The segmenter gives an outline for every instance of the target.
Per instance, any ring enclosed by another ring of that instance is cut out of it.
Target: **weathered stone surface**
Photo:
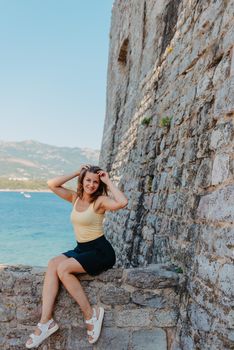
[[[230,159],[228,155],[226,154],[219,154],[215,157],[214,161],[212,173],[212,185],[216,185],[223,182],[224,181],[229,178],[229,165]]]
[[[119,327],[146,327],[150,325],[149,312],[148,310],[140,309],[132,309],[134,310],[129,310],[119,311],[116,316],[116,325]]]
[[[201,279],[211,282],[213,284],[217,284],[218,272],[221,267],[221,265],[219,262],[215,261],[211,261],[204,255],[200,256],[197,256],[196,259],[198,268],[197,269],[197,273]]]
[[[153,250],[153,257],[152,262],[155,263],[170,263],[171,258],[170,257],[170,251],[169,242],[169,238],[165,236],[156,236],[154,237]],[[156,231],[159,223],[159,220],[157,220],[157,222],[155,226]]]
[[[166,335],[165,331],[164,331],[160,329],[155,329],[157,330],[146,330],[148,331],[142,330],[134,332],[133,333],[133,345],[132,349],[137,350],[143,350],[141,349],[150,350],[167,350],[167,346]]]
[[[234,90],[234,78],[232,75],[230,78],[225,81],[221,89],[218,90],[215,102],[214,111],[214,116],[217,118],[225,114],[233,113],[234,111],[234,96],[233,92]]]
[[[123,270],[121,269],[119,269],[115,268],[117,269],[108,270],[97,276],[95,277],[97,278],[101,281],[106,282],[113,282],[121,279]]]
[[[147,292],[137,291],[139,290],[132,292],[132,301],[138,305],[146,306],[154,308],[164,308],[166,305],[167,307],[167,299],[165,298],[161,295],[156,294],[152,292]]]
[[[130,298],[130,293],[124,289],[111,286],[107,287],[106,287],[100,291],[100,299],[102,303],[111,305],[118,304],[126,304],[129,302]]]
[[[202,247],[203,245],[205,251],[209,254],[214,254],[212,255],[222,257],[233,258],[234,256],[234,250],[233,252],[234,244],[234,230],[232,227],[220,228],[209,227],[208,225],[204,225],[200,236],[200,243]]]
[[[190,315],[190,319],[193,325],[194,329],[197,329],[203,331],[210,331],[211,327],[211,319],[210,315],[206,312],[207,311],[199,306],[199,305],[192,303],[189,309]]]
[[[212,160],[208,159],[203,159],[198,170],[197,175],[195,181],[195,188],[205,188],[210,186],[211,185],[212,177],[212,173],[211,175],[212,169]]]
[[[214,150],[222,148],[224,146],[228,145],[232,139],[233,135],[233,124],[230,122],[226,122],[228,123],[224,123],[217,125],[217,126],[212,132],[211,136],[210,149]]]
[[[109,350],[110,346],[117,349],[133,348],[136,344],[133,340],[133,334],[137,328],[143,335],[152,334],[153,339],[155,333],[160,338],[160,334],[164,334],[169,324],[174,325],[175,320],[174,313],[171,313],[171,321],[169,316],[172,309],[179,308],[179,295],[171,288],[163,289],[157,288],[153,290],[133,287],[115,277],[125,276],[126,270],[118,268],[109,270],[115,276],[111,279],[106,272],[94,278],[89,278],[84,274],[79,277],[81,285],[86,293],[91,305],[103,305],[105,310],[102,332],[99,340],[94,348]],[[7,278],[2,281],[2,290],[0,300],[0,346],[1,350],[23,349],[29,334],[33,332],[41,314],[42,291],[45,269],[40,270],[32,267],[22,267],[22,274],[20,267],[4,266],[1,272],[5,271],[12,285],[11,294],[5,286],[9,286]],[[84,317],[80,307],[64,287],[60,284],[59,292],[54,307],[53,317],[59,324],[59,330],[40,345],[39,349],[69,350],[78,349],[92,349],[93,347],[88,343]],[[160,326],[153,323],[154,311],[163,306],[163,312],[167,314]],[[36,280],[38,284],[38,289],[27,290],[29,284],[33,285]],[[164,268],[170,268],[170,265],[163,264]],[[134,303],[134,298],[140,303]],[[150,268],[146,268],[147,273]]]
[[[175,309],[173,310],[166,311],[164,310],[159,310],[161,311],[156,310],[155,315],[153,320],[153,324],[158,327],[172,327],[177,325],[179,315],[179,311]]]
[[[95,347],[99,350],[104,350],[115,349],[123,350],[128,349],[130,342],[131,344],[130,337],[131,332],[124,329],[117,328],[115,327],[111,328],[103,329],[101,335],[100,339]]]
[[[232,296],[234,295],[234,277],[233,279],[234,273],[234,266],[229,264],[225,264],[220,270],[219,273],[219,277],[218,281],[219,283],[218,285],[221,290],[226,294]]]
[[[225,55],[221,60],[217,66],[215,70],[215,72],[213,76],[213,81],[214,87],[216,84],[216,86],[224,83],[225,80],[229,77],[230,61],[230,55]]]
[[[116,0],[113,8],[108,70],[108,99],[100,160],[100,166],[108,169],[119,185],[127,189],[129,204],[121,223],[118,214],[111,215],[106,226],[117,252],[117,265],[136,269],[136,273],[128,272],[122,278],[132,288],[143,288],[132,292],[132,302],[143,307],[162,306],[160,298],[146,290],[162,283],[155,273],[142,274],[138,269],[152,263],[174,263],[182,268],[184,280],[184,292],[188,299],[182,299],[181,309],[185,316],[180,315],[175,335],[170,346],[173,350],[189,349],[229,349],[231,336],[224,329],[228,327],[224,312],[231,308],[230,281],[224,267],[233,261],[233,208],[233,177],[234,173],[233,138],[234,87],[233,82],[234,2],[220,0],[198,1]],[[117,60],[122,44],[127,37],[128,43],[124,65]],[[189,312],[195,300],[202,310]],[[213,319],[206,315],[213,315]],[[218,333],[222,331],[223,337]]]
[[[87,342],[87,334],[85,329],[80,327],[75,327],[73,325],[69,331],[70,334],[67,334],[67,336],[63,338],[64,349],[72,350],[75,349],[81,349],[90,350],[94,347],[92,345]]]
[[[5,265],[0,265],[0,291],[3,292],[7,292],[8,294],[12,294],[13,292],[13,288],[15,281],[12,274],[11,276],[7,271],[7,269],[5,269]]]
[[[210,194],[208,194],[202,197],[201,198],[197,211],[197,216],[200,218],[215,221],[225,221],[229,222],[234,220],[234,203],[233,199],[234,193],[234,186],[230,185],[225,187]]]
[[[176,286],[178,283],[178,275],[174,272],[169,270],[167,266],[162,264],[153,264],[144,269],[140,268],[130,269],[126,270],[125,282],[133,286],[144,288],[163,288]]]
[[[7,322],[12,320],[13,318],[14,320],[15,314],[16,306],[13,300],[10,300],[6,298],[4,301],[1,301],[0,310],[0,322]]]

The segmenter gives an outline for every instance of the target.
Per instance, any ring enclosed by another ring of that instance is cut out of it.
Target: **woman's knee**
[[[63,261],[61,262],[57,265],[57,269],[56,269],[58,277],[61,279],[59,280],[62,280],[65,274],[68,273],[67,267],[66,264],[65,265]]]
[[[57,256],[49,260],[48,265],[48,270],[55,272],[57,272],[57,269],[60,263],[67,259],[67,257],[65,256],[59,255],[61,256]]]

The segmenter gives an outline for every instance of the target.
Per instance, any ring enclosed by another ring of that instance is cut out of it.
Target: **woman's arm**
[[[74,197],[76,194],[76,192],[72,190],[64,188],[62,185],[72,179],[78,176],[79,176],[80,172],[83,167],[86,167],[86,165],[82,165],[80,169],[80,170],[74,172],[68,175],[65,175],[48,180],[47,183],[48,187],[57,195],[63,199],[64,199],[70,202],[73,202]]]
[[[117,188],[109,178],[109,176],[107,172],[101,171],[99,173],[101,181],[103,181],[108,187],[110,191],[114,198],[114,199],[111,198],[107,196],[102,196],[101,201],[101,206],[106,210],[117,210],[123,208],[128,204],[128,200],[124,193]]]

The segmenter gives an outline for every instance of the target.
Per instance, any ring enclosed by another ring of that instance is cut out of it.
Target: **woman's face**
[[[85,176],[83,180],[83,188],[86,193],[91,194],[92,194],[96,192],[98,188],[100,183],[100,179],[98,174],[95,174],[87,171]]]

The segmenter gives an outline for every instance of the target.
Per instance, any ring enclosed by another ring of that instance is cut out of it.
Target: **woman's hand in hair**
[[[107,172],[100,170],[96,173],[99,175],[101,181],[107,185],[108,185],[108,184],[110,181],[109,174]]]
[[[79,172],[78,170],[79,175],[81,171],[84,170],[91,168],[90,167],[90,165],[88,164],[82,164],[80,167]]]

